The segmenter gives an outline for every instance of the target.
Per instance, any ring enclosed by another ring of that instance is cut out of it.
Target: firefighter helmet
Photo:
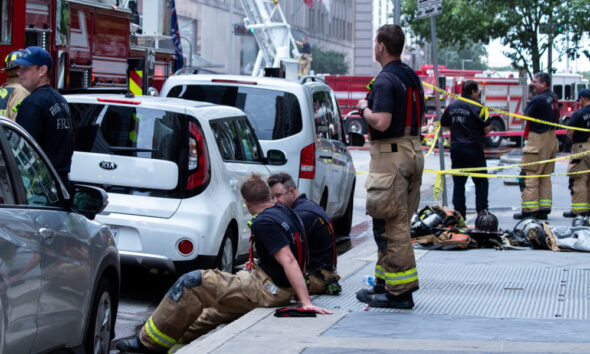
[[[486,209],[480,212],[477,217],[475,221],[475,228],[480,231],[493,232],[498,231],[498,221],[497,217]]]
[[[21,49],[10,52],[5,58],[5,69],[13,69],[18,67],[19,65],[14,63],[14,61],[21,57],[23,54]]]
[[[572,225],[573,227],[584,226],[590,226],[590,222],[587,216],[581,215],[577,215],[572,221]]]
[[[425,235],[432,234],[436,231],[436,227],[440,225],[444,222],[443,218],[434,210],[428,206],[419,211],[416,218],[412,218],[412,222],[410,230],[411,237],[417,237]]]

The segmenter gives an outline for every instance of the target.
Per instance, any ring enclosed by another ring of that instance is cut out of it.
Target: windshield
[[[260,140],[276,140],[291,136],[298,133],[302,130],[302,122],[301,113],[297,97],[290,93],[274,90],[240,86],[202,85],[185,85],[173,87],[169,92],[168,96],[232,106],[240,109],[245,112],[257,135]]]

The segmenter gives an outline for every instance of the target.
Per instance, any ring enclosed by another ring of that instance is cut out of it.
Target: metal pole
[[[399,25],[401,25],[400,21],[401,13],[401,9],[400,0],[395,0],[394,3],[394,24]]]
[[[433,63],[435,71],[435,87],[439,87],[439,80],[438,61],[436,49],[436,42],[435,21],[434,16],[430,16],[431,35],[433,58]],[[440,135],[439,133],[438,144],[439,151],[440,169],[445,171],[444,154],[444,149],[442,129]],[[441,184],[442,190],[442,202],[443,206],[447,206],[446,181],[446,177],[447,176],[443,175]],[[440,122],[441,115],[439,97],[439,93],[435,92],[436,111],[437,119]]]
[[[186,40],[189,46],[189,68],[192,67],[192,53],[193,55],[192,48],[192,42],[185,36],[180,36],[180,38]]]
[[[228,74],[232,74],[233,65],[233,36],[234,38],[233,30],[233,26],[234,0],[230,0],[230,6],[228,26],[229,26],[228,55],[228,66],[227,70]]]

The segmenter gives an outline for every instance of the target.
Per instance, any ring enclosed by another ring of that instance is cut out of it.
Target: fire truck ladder
[[[252,76],[263,76],[265,67],[280,67],[280,59],[289,58],[298,58],[300,55],[291,32],[290,26],[287,22],[277,0],[241,0],[241,2],[246,14],[244,21],[245,27],[253,32],[254,36],[259,47],[259,51],[253,69]]]

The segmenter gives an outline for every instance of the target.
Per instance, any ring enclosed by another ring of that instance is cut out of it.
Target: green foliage
[[[345,54],[343,53],[331,50],[324,51],[316,46],[312,46],[312,55],[311,68],[315,73],[338,74],[347,74],[348,70],[348,65],[346,62]]]
[[[468,42],[463,46],[456,44],[447,47],[441,48],[437,50],[439,64],[445,66],[450,69],[462,69],[464,64],[465,70],[484,70],[488,68],[485,58],[487,55],[486,47],[480,42],[476,43]]]

